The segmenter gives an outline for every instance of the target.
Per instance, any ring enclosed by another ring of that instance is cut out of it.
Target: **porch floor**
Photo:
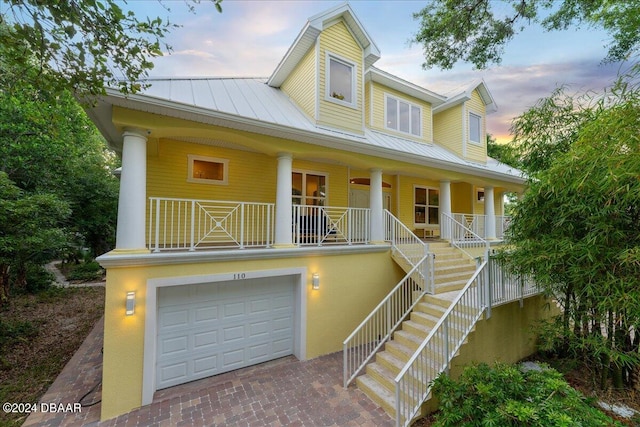
[[[300,361],[291,356],[156,392],[153,403],[113,419],[100,423],[100,403],[89,407],[83,407],[81,413],[32,413],[22,426],[209,426],[216,425],[239,426],[357,426],[361,425],[394,426],[394,421],[378,406],[353,385],[346,389],[342,388],[342,351],[307,361]],[[96,325],[77,352],[42,398],[41,403],[76,403],[101,380],[102,368],[103,320]],[[83,404],[100,401],[100,386],[84,399]]]

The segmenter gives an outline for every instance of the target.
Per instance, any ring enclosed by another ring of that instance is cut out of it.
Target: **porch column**
[[[128,130],[123,133],[122,166],[121,170],[117,220],[116,247],[117,251],[147,250],[145,242],[146,218],[146,178],[147,138],[143,131],[135,130]]]
[[[382,179],[382,169],[372,169],[370,172],[370,208],[371,220],[370,224],[371,228],[371,242],[375,244],[379,244],[384,242],[384,223],[383,202]]]
[[[292,155],[288,153],[281,153],[278,155],[277,174],[276,205],[275,206],[275,238],[274,247],[290,247],[293,245],[292,234]]]
[[[440,181],[440,194],[439,207],[441,216],[444,214],[451,216],[451,188],[450,181],[442,180],[444,181]],[[451,230],[446,226],[447,222],[442,221],[442,218],[439,218],[441,226],[440,234],[442,239],[451,239]]]
[[[490,240],[496,240],[496,218],[495,214],[494,193],[494,188],[491,186],[484,186],[485,198],[484,202],[485,224],[485,239]]]

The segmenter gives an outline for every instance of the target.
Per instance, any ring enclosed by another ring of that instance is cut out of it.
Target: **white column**
[[[123,136],[122,165],[121,169],[116,238],[116,250],[146,250],[145,238],[146,222],[146,176],[147,138],[141,131],[124,131]]]
[[[451,188],[450,181],[440,181],[439,210],[440,208],[440,223],[443,224],[442,218],[442,214],[446,214],[451,216]],[[441,238],[446,239],[451,239],[451,230],[447,227],[443,227],[441,224]]]
[[[485,186],[484,188],[485,196],[484,205],[485,221],[485,239],[490,240],[496,240],[496,218],[495,214],[494,193],[494,188],[490,186]]]
[[[292,155],[288,153],[281,153],[278,155],[277,174],[277,183],[275,213],[275,238],[274,247],[289,247],[293,245],[292,234]]]
[[[380,243],[384,242],[384,223],[383,202],[382,179],[382,169],[372,169],[370,172],[370,196],[371,230],[371,239],[372,243]]]

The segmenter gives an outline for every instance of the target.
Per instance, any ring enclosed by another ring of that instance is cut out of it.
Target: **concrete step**
[[[448,307],[448,305],[445,307],[440,304],[435,304],[430,302],[425,299],[428,295],[425,295],[422,300],[414,307],[414,311],[427,314],[434,317],[438,319],[442,316]]]
[[[430,332],[432,328],[421,323],[415,322],[411,320],[406,321],[402,322],[402,330],[403,330],[419,337],[426,338]]]
[[[413,354],[414,350],[400,342],[395,340],[391,340],[386,343],[385,344],[384,350],[389,352],[397,358],[402,361],[403,365],[409,361]]]
[[[416,335],[408,331],[404,330],[399,330],[393,333],[394,340],[403,345],[411,350],[411,354],[416,351],[426,336],[422,338],[420,335]]]
[[[367,365],[366,372],[367,376],[368,375],[377,382],[390,392],[395,394],[395,378],[396,374],[385,366],[377,361]]]
[[[458,291],[462,290],[468,282],[468,280],[458,280],[460,281],[455,281],[442,284],[437,284],[435,288],[435,294],[439,294]]]
[[[477,269],[475,264],[467,263],[453,263],[448,265],[436,264],[435,267],[435,275],[443,275],[459,273],[466,273],[472,275]]]
[[[394,419],[396,412],[395,407],[395,393],[393,393],[388,390],[370,376],[365,374],[357,377],[356,381],[358,388],[362,391],[372,400],[380,406]]]
[[[446,284],[452,282],[462,281],[467,282],[472,276],[475,270],[471,271],[457,271],[451,272],[444,274],[441,272],[436,271],[434,277],[434,284],[437,286]]]
[[[398,375],[403,368],[406,363],[408,359],[404,360],[399,357],[395,354],[386,350],[376,354],[376,362],[383,366],[391,372],[394,377]]]
[[[410,316],[410,320],[414,322],[419,323],[427,327],[432,328],[439,321],[440,317],[431,314],[416,310],[413,310]]]

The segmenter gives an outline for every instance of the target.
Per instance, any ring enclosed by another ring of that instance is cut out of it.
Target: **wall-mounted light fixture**
[[[320,278],[318,273],[313,273],[312,276],[312,287],[314,290],[318,290],[320,285]]]
[[[135,291],[131,291],[126,293],[126,310],[125,312],[126,316],[130,316],[134,314],[135,312]]]

